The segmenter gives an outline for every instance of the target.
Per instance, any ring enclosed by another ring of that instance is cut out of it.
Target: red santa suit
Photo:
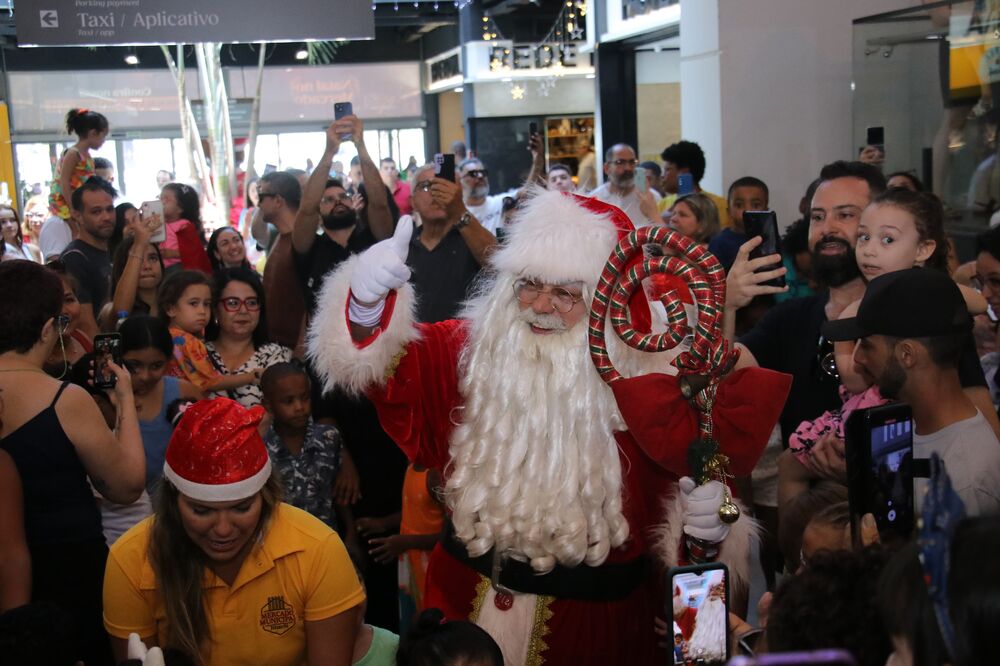
[[[628,524],[628,538],[599,565],[556,566],[553,572],[539,575],[515,555],[503,563],[496,582],[516,592],[511,599],[492,588],[492,553],[472,558],[460,540],[450,537],[432,551],[427,574],[426,606],[441,608],[448,618],[472,619],[489,629],[514,664],[665,664],[666,655],[652,629],[654,616],[664,617],[667,598],[663,584],[665,567],[653,557],[659,540],[675,552],[666,558],[676,561],[681,523],[678,502],[664,502],[676,494],[676,480],[686,466],[666,464],[684,460],[684,452],[673,437],[661,437],[664,428],[683,433],[680,439],[690,442],[697,433],[697,416],[677,392],[675,378],[661,375],[656,390],[673,381],[673,393],[658,400],[658,406],[674,415],[642,424],[642,442],[625,429],[614,432],[621,466],[622,513]],[[377,407],[382,426],[413,462],[451,474],[454,467],[452,437],[465,407],[460,389],[461,357],[470,341],[470,322],[455,319],[430,325],[412,323],[413,295],[408,286],[388,296],[380,323],[371,337],[356,343],[349,334],[348,310],[351,275],[359,258],[352,258],[327,279],[320,301],[328,316],[314,323],[309,335],[309,353],[325,377],[326,385],[365,391]],[[732,376],[720,386],[716,403],[720,413],[749,396],[769,396],[749,406],[750,418],[718,423],[719,438],[740,439],[746,456],[736,461],[736,472],[748,473],[766,442],[787,391],[787,377],[767,372],[773,391],[761,391],[760,377]],[[745,517],[735,524],[719,555],[724,562],[730,553],[734,568],[743,569],[752,529]],[[503,257],[494,260],[500,270],[504,270]],[[674,526],[664,531],[663,524],[672,519]],[[532,601],[523,604],[522,591]]]

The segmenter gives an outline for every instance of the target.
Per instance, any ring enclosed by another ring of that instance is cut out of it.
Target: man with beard
[[[824,321],[837,319],[847,306],[863,296],[865,285],[855,258],[854,246],[861,213],[874,197],[885,189],[885,178],[876,167],[858,162],[839,161],[824,166],[811,203],[808,241],[814,278],[827,288],[812,296],[788,300],[773,307],[755,327],[737,341],[741,352],[738,367],[758,366],[793,374],[792,389],[781,415],[780,424],[786,449],[788,438],[803,421],[816,418],[825,411],[839,408],[842,403],[838,393],[840,383],[834,368],[826,362],[828,353],[832,357],[832,345],[820,336]],[[767,269],[781,263],[780,254],[749,260],[749,252],[761,243],[759,236],[743,244],[727,277],[727,301],[725,307],[725,330],[727,338],[734,338],[736,310],[748,304],[757,295],[782,293],[787,289],[762,284],[766,281],[785,274],[786,268]]]
[[[402,224],[392,237],[346,263],[328,279],[320,298],[321,316],[309,330],[309,356],[321,370],[327,386],[367,393],[376,403],[383,426],[415,463],[443,471],[449,516],[446,534],[429,557],[426,604],[441,608],[449,619],[473,619],[500,643],[507,664],[654,664],[667,659],[651,628],[664,600],[662,570],[649,562],[661,538],[663,560],[676,564],[680,553],[701,560],[718,558],[745,573],[749,531],[746,518],[727,526],[719,520],[724,488],[717,480],[700,485],[661,466],[669,454],[685,457],[689,445],[637,434],[627,426],[615,395],[594,367],[589,354],[587,319],[601,272],[619,237],[632,228],[624,212],[595,200],[551,191],[533,191],[519,207],[506,239],[489,257],[490,271],[464,309],[463,319],[414,325],[414,294],[405,260],[413,246]],[[736,446],[762,448],[772,427],[789,383],[776,373],[761,372],[747,398],[737,400],[754,426]],[[670,372],[667,355],[638,352],[610,336],[609,353],[624,376],[650,379]],[[691,415],[685,402],[669,407],[667,395],[655,394],[648,416]],[[722,427],[723,381],[716,404],[716,434],[725,443]]]
[[[854,355],[855,369],[878,386],[884,397],[904,400],[912,409],[914,424],[913,447],[915,459],[929,458],[933,452],[941,456],[956,491],[962,499],[969,516],[1000,514],[1000,443],[983,414],[963,390],[958,368],[972,324],[964,298],[955,283],[945,273],[932,269],[916,268],[884,274],[870,282],[855,317],[826,322],[823,333],[834,342],[859,340]],[[915,510],[919,513],[926,486],[926,480],[917,479],[915,495]]]
[[[370,157],[363,140],[363,122],[354,115],[333,122],[327,129],[325,151],[310,176],[303,191],[301,204],[296,215],[292,237],[296,272],[310,316],[314,313],[316,298],[326,274],[353,254],[364,250],[392,233],[393,221],[388,207],[386,189],[382,184],[380,173]],[[349,194],[343,182],[328,177],[333,158],[341,147],[342,135],[350,135],[358,151],[359,165],[369,198],[368,209],[368,226],[360,226]],[[323,233],[316,234],[321,224]]]
[[[306,184],[292,234],[295,269],[310,319],[316,317],[317,297],[328,274],[343,262],[392,234],[393,220],[388,201],[389,195],[363,141],[363,122],[354,115],[334,121],[327,129],[325,150]],[[380,426],[374,406],[364,396],[350,396],[338,390],[324,392],[313,367],[308,365],[311,381],[313,417],[321,423],[335,422],[343,437],[346,449],[334,488],[338,502],[349,502],[354,519],[360,523],[401,511],[401,491],[406,465],[405,458]],[[378,563],[358,541],[357,531],[352,524],[343,526],[343,536],[365,578],[368,599],[365,616],[367,622],[397,632],[399,623],[397,566]],[[350,135],[358,151],[354,188],[370,192],[367,210],[368,226],[360,222],[343,182],[328,177],[333,160],[345,135]],[[387,536],[381,529],[373,529],[370,536]],[[351,469],[356,470],[357,485],[353,484]]]
[[[457,169],[462,191],[464,204],[468,211],[479,220],[482,226],[495,235],[503,219],[503,202],[504,198],[515,196],[518,190],[514,189],[498,194],[490,195],[490,184],[486,168],[478,158],[468,158],[459,163]]]
[[[489,253],[497,244],[496,238],[463,201],[463,189],[451,180],[435,176],[435,166],[431,164],[418,169],[415,175],[411,196],[412,207],[421,224],[410,240],[406,263],[413,274],[413,286],[418,296],[416,314],[418,321],[428,323],[443,321],[454,317],[465,300]],[[411,224],[407,216],[400,219],[400,224]]]
[[[635,170],[638,162],[634,148],[626,144],[616,144],[606,151],[603,169],[609,181],[591,192],[590,196],[615,206],[625,212],[636,227],[646,226],[659,220],[657,209],[657,198],[652,191],[639,192],[635,182]]]
[[[117,193],[110,183],[98,177],[92,177],[74,191],[71,202],[72,214],[80,235],[67,245],[60,256],[69,274],[73,276],[79,286],[76,293],[81,305],[79,329],[91,337],[99,332],[97,318],[110,293],[111,260],[108,249],[108,240],[113,232],[115,221],[114,197]]]

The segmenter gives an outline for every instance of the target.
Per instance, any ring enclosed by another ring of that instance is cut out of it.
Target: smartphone
[[[538,123],[533,121],[529,123],[529,137],[538,134]]]
[[[867,513],[873,513],[881,537],[894,536],[908,539],[914,531],[914,483],[913,422],[910,407],[904,403],[897,402],[853,412],[845,426],[845,447],[849,500],[853,531],[859,541],[861,518]]]
[[[804,666],[816,664],[822,664],[834,666],[855,666],[856,662],[850,653],[841,649],[826,649],[822,650],[765,654],[752,657],[738,656],[729,661],[729,666]]]
[[[121,336],[117,333],[95,335],[93,343],[94,352],[93,363],[93,383],[96,388],[109,389],[116,385],[117,377],[108,365],[109,361],[121,366],[122,362],[121,353]]]
[[[640,193],[645,193],[648,189],[647,170],[643,167],[637,166],[635,169],[634,181],[636,190]]]
[[[728,569],[724,564],[714,562],[697,565],[673,568],[668,571],[668,597],[666,607],[666,617],[673,619],[671,656],[673,664],[697,663],[708,666],[725,664],[730,652],[728,636],[729,632],[717,628],[728,626],[729,600]]]
[[[747,211],[743,212],[744,229],[748,239],[761,235],[763,240],[760,245],[751,252],[750,259],[781,253],[779,233],[775,211]],[[780,276],[762,283],[771,286],[781,287],[785,286],[785,276]],[[759,269],[755,272],[769,271],[781,267],[780,262],[772,265]]]
[[[353,115],[353,106],[351,102],[338,102],[334,104],[334,117],[336,121],[347,116]],[[340,136],[342,140],[351,140],[351,134],[344,134]]]
[[[158,215],[161,221],[161,225],[151,237],[149,242],[156,243],[163,243],[166,239],[166,230],[165,221],[163,217],[163,204],[158,200],[142,202],[140,209],[140,215],[143,219],[147,219],[153,215]]]
[[[277,166],[273,164],[266,164],[264,169],[263,171],[263,175],[266,175],[274,172],[277,171]]]
[[[436,176],[450,181],[455,182],[456,177],[455,164],[455,158],[454,154],[440,154],[435,154],[434,161],[437,166]]]
[[[678,190],[677,195],[680,197],[694,192],[694,185],[693,176],[689,173],[683,173],[678,175]]]
[[[885,148],[884,127],[879,126],[877,127],[868,127],[866,131],[866,145],[876,147],[884,156],[885,152]]]

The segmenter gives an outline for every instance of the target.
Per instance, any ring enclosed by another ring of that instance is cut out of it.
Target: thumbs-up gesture
[[[400,289],[409,279],[412,271],[405,264],[413,231],[413,224],[411,216],[405,215],[400,218],[393,236],[374,245],[359,256],[358,262],[351,280],[351,290],[353,298],[362,305],[372,305],[384,299],[390,290]]]

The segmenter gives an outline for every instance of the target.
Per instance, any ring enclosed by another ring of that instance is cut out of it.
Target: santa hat
[[[529,276],[550,284],[561,284],[578,281],[583,282],[594,292],[609,257],[621,238],[635,229],[627,215],[617,207],[593,198],[533,187],[507,227],[505,240],[491,258],[492,265],[499,271],[521,276]],[[637,319],[636,327],[648,330],[649,308],[640,288],[629,302],[633,317]]]
[[[184,495],[194,500],[208,502],[227,502],[250,498],[264,486],[271,474],[271,466],[267,450],[257,428],[264,415],[264,409],[258,406],[248,410],[238,403],[227,398],[198,401],[185,411],[173,434],[167,447],[163,474]]]

